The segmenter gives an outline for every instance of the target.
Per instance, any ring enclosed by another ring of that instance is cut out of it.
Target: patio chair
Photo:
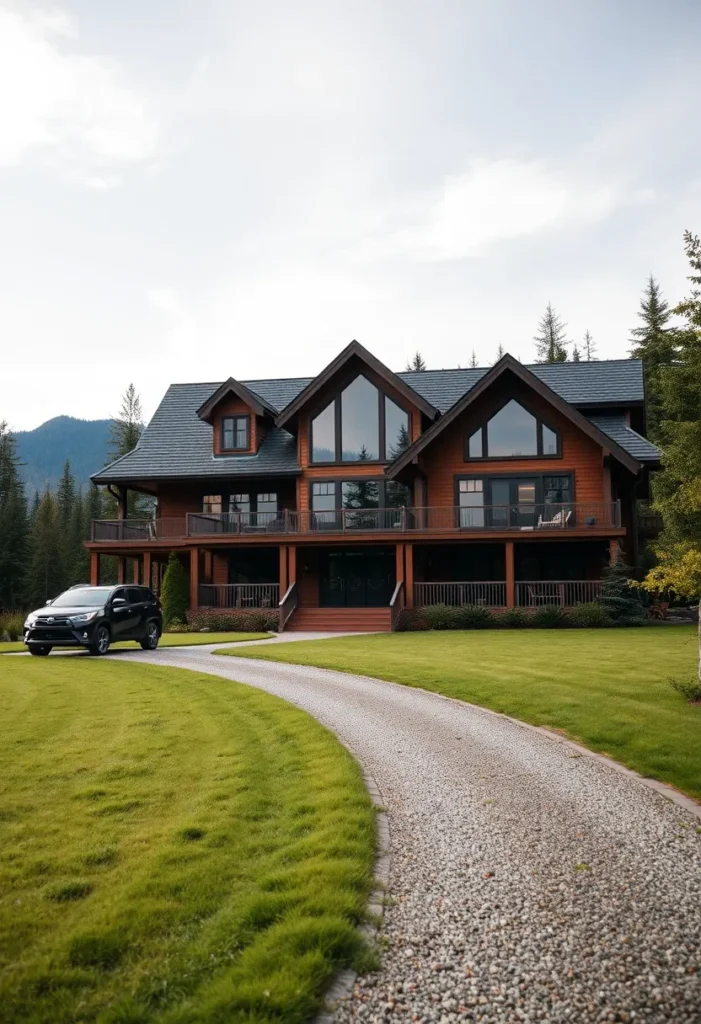
[[[541,515],[539,515],[538,522],[538,528],[561,528],[566,527],[572,516],[572,509],[562,510],[554,514],[552,520],[544,520]]]

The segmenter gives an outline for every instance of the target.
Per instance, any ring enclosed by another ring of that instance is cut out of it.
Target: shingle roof
[[[197,417],[196,410],[213,395],[221,383],[171,384],[135,450],[94,475],[98,482],[179,478],[293,474],[299,472],[295,438],[285,430],[270,428],[256,456],[214,456],[212,452],[212,427]],[[642,364],[640,360],[608,360],[591,362],[530,365],[529,369],[563,399],[576,406],[592,407],[619,404],[636,405],[644,400]],[[480,380],[489,368],[399,372],[399,377],[443,414]],[[659,460],[659,453],[655,446],[627,426],[623,416],[589,416],[596,426],[641,461]],[[244,385],[280,412],[309,385],[313,377],[244,381]]]
[[[659,462],[661,458],[661,452],[654,444],[639,434],[628,425],[624,415],[591,415],[587,417],[598,429],[611,438],[637,459],[642,462]]]

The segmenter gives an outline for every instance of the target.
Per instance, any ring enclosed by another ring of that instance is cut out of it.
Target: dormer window
[[[546,424],[513,398],[476,430],[470,433],[466,441],[465,460],[490,459],[512,459],[546,457],[556,457],[560,454],[559,437],[558,432]]]
[[[222,418],[221,427],[221,450],[234,451],[248,450],[250,446],[250,415],[238,415],[236,416],[226,416]]]

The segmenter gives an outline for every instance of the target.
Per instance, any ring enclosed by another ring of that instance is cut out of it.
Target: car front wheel
[[[30,654],[34,656],[48,656],[52,650],[51,646],[41,645],[43,646],[30,645],[29,650]]]
[[[90,652],[95,655],[103,655],[107,653],[110,643],[110,633],[108,628],[103,625],[99,625],[96,630],[92,641],[88,648]]]
[[[140,642],[140,646],[145,650],[154,650],[158,647],[159,639],[159,629],[156,622],[150,622],[148,625],[146,635]]]

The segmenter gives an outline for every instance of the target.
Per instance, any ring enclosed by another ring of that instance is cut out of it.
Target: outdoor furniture
[[[538,519],[538,528],[563,528],[567,526],[572,515],[572,509],[562,510],[556,513],[551,520],[544,520],[540,515]]]
[[[564,583],[554,583],[548,586],[548,592],[544,593],[540,593],[532,586],[528,586],[529,604],[534,606],[538,605],[555,604],[565,608],[565,587]]]

